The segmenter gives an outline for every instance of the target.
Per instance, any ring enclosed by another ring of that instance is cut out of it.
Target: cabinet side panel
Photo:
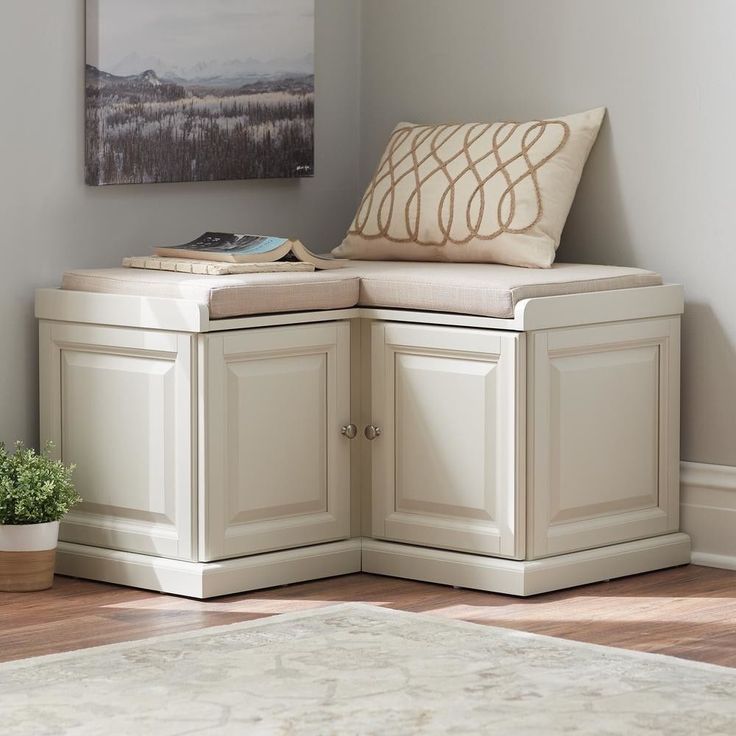
[[[678,490],[671,480],[677,460],[676,438],[679,424],[676,391],[680,384],[675,363],[679,358],[679,318],[673,318],[547,331],[534,334],[534,359],[529,411],[531,442],[529,489],[531,502],[532,556],[537,557],[568,552],[675,531],[678,525],[676,501]]]
[[[58,324],[51,326],[42,361],[46,363],[41,381],[50,383],[42,392],[53,398],[44,421],[44,434],[57,441],[61,458],[76,465],[75,483],[83,499],[63,521],[59,537],[65,541],[182,559],[193,559],[191,336],[171,333],[152,333],[122,328],[109,328],[86,325]]]

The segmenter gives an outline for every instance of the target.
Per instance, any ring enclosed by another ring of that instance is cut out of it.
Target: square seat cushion
[[[377,262],[354,261],[347,270],[360,276],[359,306],[408,309],[464,314],[500,318],[513,318],[516,304],[523,299],[660,285],[662,281],[660,274],[640,269],[614,266],[557,263],[548,269],[532,269],[495,264]]]
[[[182,299],[195,301],[208,307],[210,318],[214,319],[262,314],[348,308],[357,304],[359,288],[358,275],[346,269],[311,272],[254,273],[213,276],[119,267],[117,268],[69,271],[63,275],[62,289],[88,292]]]
[[[343,243],[332,252],[337,256],[361,260],[393,260],[496,263],[518,266],[547,268],[552,264],[585,163],[598,133],[605,110],[601,108],[565,117],[521,123],[515,122],[420,125],[402,122],[395,128]]]
[[[91,292],[193,300],[208,307],[212,319],[287,312],[350,308],[356,306],[420,310],[512,319],[517,302],[530,298],[659,285],[663,280],[655,272],[623,267],[558,263],[547,269],[531,269],[493,264],[425,263],[353,261],[343,269],[327,271],[210,276],[121,268],[69,271],[63,276],[62,289]]]

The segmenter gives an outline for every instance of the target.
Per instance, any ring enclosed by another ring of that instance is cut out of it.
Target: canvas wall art
[[[314,144],[314,0],[87,0],[86,127],[86,182],[93,185],[313,176]]]

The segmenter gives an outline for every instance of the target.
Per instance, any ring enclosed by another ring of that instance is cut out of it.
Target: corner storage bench
[[[77,463],[76,480],[84,501],[62,523],[57,572],[201,598],[353,572],[358,570],[518,595],[527,595],[689,562],[689,539],[679,529],[679,339],[682,289],[645,270],[558,263],[548,271],[474,264],[356,262],[336,271],[211,277],[120,268],[66,273],[61,289],[39,289],[41,441],[52,440],[65,461]]]

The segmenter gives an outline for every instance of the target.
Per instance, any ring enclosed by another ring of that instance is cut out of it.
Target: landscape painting
[[[91,185],[206,181],[238,179],[313,176],[314,152],[314,0],[87,0],[87,59],[85,77],[86,121],[86,182]]]

